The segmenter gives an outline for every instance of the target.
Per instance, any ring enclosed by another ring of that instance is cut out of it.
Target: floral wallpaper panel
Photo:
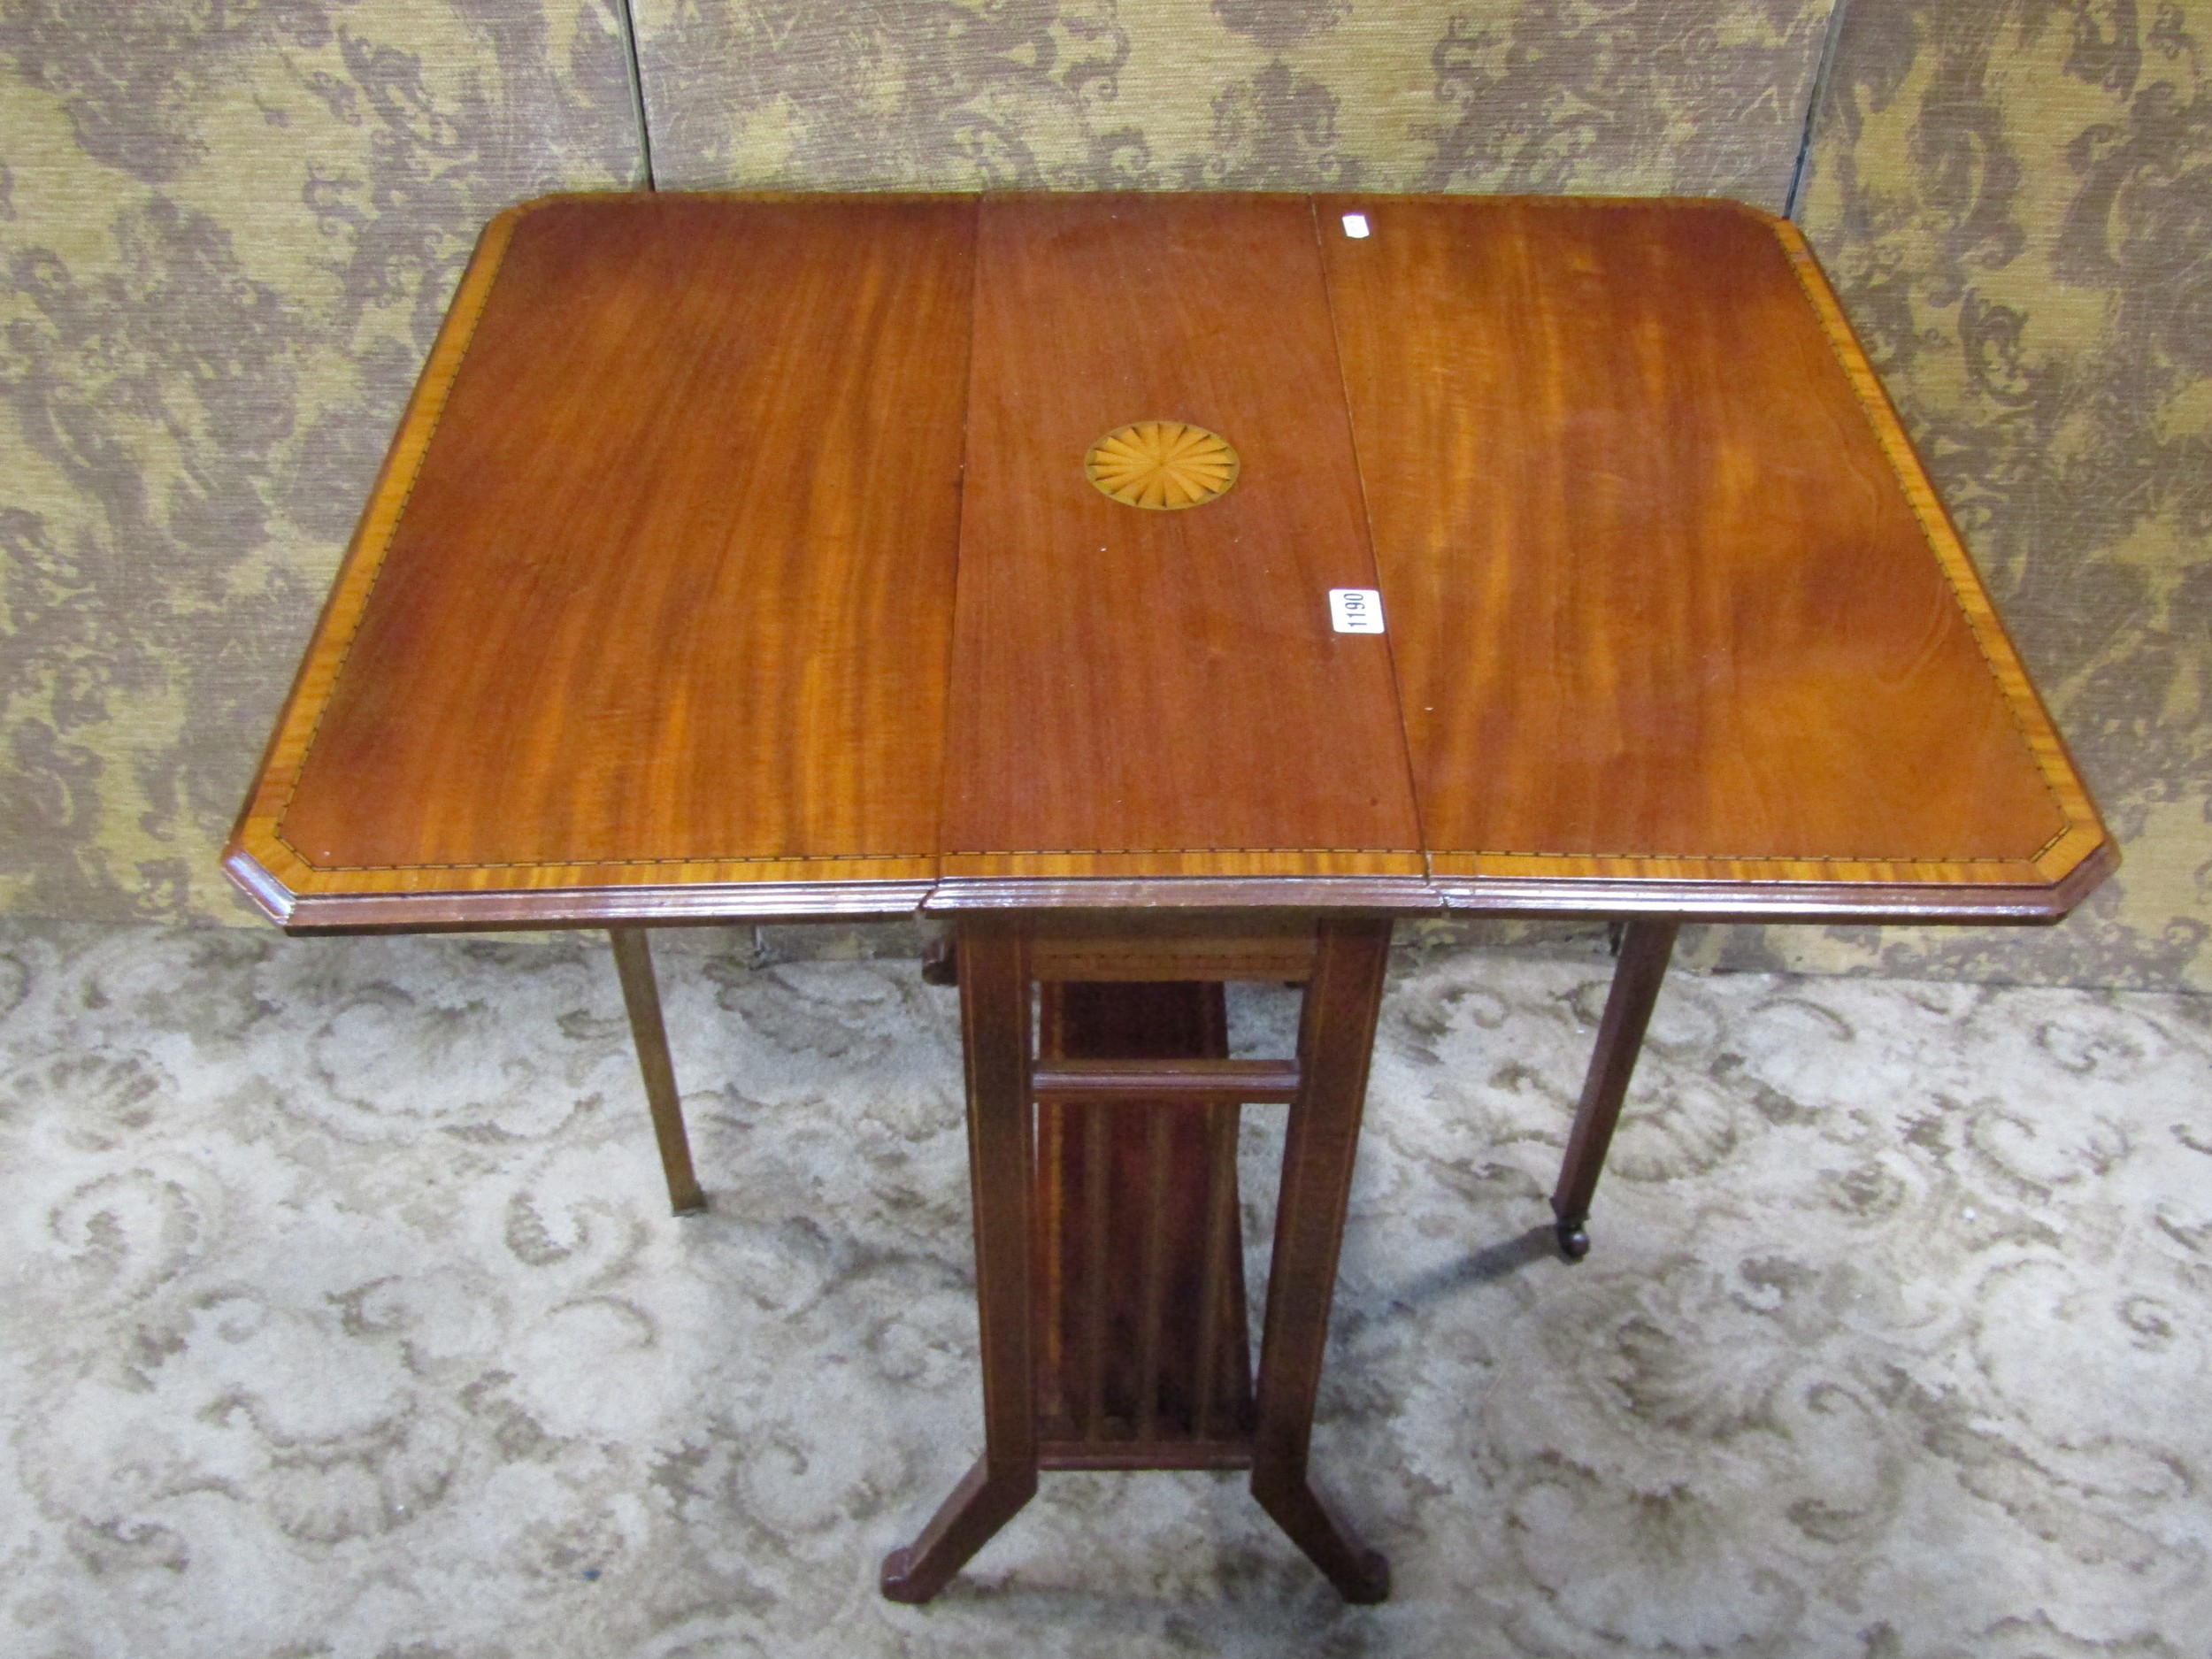
[[[1829,57],[1800,209],[2127,848],[2127,868],[2072,921],[2055,932],[1715,931],[1691,957],[1750,965],[2202,987],[2212,908],[2212,745],[2202,710],[2208,650],[2212,204],[2211,4],[1854,0],[1832,35],[1826,0],[1574,0],[1425,5],[1404,0],[636,0],[654,173],[663,186],[1027,186],[1713,192],[1784,206],[1822,53]],[[311,0],[243,11],[163,0],[120,8],[15,0],[0,15],[0,909],[61,915],[241,920],[213,859],[364,492],[478,226],[501,206],[548,188],[634,187],[646,174],[621,7],[605,0]]]
[[[2062,927],[2036,931],[1785,930],[1707,940],[1708,959],[1927,975],[2212,988],[2212,724],[2206,703],[2212,668],[2212,4],[2206,0],[2014,0],[1967,6],[1932,0],[1855,0],[1843,19],[1815,130],[1802,219],[2122,844],[2123,870]]]
[[[634,187],[644,178],[628,50],[611,0],[298,0],[253,7],[146,0],[122,6],[12,0],[0,17],[0,909],[61,916],[245,919],[215,861],[376,465],[480,224],[505,204],[552,188]]]
[[[1832,7],[1823,0],[635,0],[640,57],[657,179],[664,187],[1575,190],[1730,195],[1779,210],[1787,195]]]

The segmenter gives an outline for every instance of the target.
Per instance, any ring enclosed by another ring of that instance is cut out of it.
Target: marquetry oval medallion
[[[1147,510],[1175,510],[1203,504],[1225,494],[1236,482],[1240,466],[1237,453],[1224,439],[1205,428],[1177,420],[1146,420],[1122,426],[1100,439],[1085,457],[1085,472],[1098,489],[1118,502]]]

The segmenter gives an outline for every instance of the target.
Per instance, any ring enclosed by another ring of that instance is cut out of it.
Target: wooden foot
[[[962,1566],[1025,1504],[1037,1490],[1035,1466],[1002,1470],[995,1476],[987,1455],[975,1463],[914,1542],[888,1552],[882,1563],[879,1585],[885,1598],[910,1605],[926,1602],[940,1592]]]
[[[1671,920],[1638,920],[1625,923],[1617,964],[1557,1185],[1551,1199],[1561,1251],[1570,1262],[1583,1259],[1590,1247],[1586,1225],[1594,1194],[1679,927]]]
[[[1587,1255],[1590,1248],[1590,1240],[1586,1227],[1581,1221],[1563,1220],[1555,1223],[1554,1230],[1561,1254],[1570,1261],[1578,1261]]]
[[[639,927],[620,927],[609,930],[673,1213],[680,1215],[703,1210],[706,1202],[695,1174],[668,1046],[646,930]]]
[[[1386,1601],[1391,1586],[1388,1562],[1380,1553],[1366,1547],[1342,1527],[1303,1477],[1290,1480],[1256,1469],[1251,1485],[1255,1498],[1349,1604],[1370,1605]]]

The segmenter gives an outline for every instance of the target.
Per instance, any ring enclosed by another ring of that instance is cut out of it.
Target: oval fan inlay
[[[1122,426],[1101,438],[1085,457],[1085,472],[1097,488],[1116,501],[1147,510],[1175,510],[1203,504],[1225,494],[1236,482],[1240,465],[1236,452],[1225,440],[1205,428],[1177,420],[1145,420]]]

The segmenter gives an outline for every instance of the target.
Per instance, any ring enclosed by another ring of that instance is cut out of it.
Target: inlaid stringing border
[[[547,196],[508,209],[488,225],[430,354],[286,706],[256,794],[242,818],[239,841],[248,853],[280,849],[286,875],[465,875],[470,872],[634,870],[642,872],[745,866],[834,866],[848,870],[945,859],[1255,856],[1367,857],[1409,854],[1413,849],[1313,847],[940,849],[820,855],[708,854],[611,860],[548,860],[460,864],[316,865],[283,838],[281,825],[518,225],[532,212],[579,197]],[[1908,872],[2034,867],[2055,879],[2105,839],[2101,825],[2067,762],[2060,741],[1889,400],[1804,238],[1793,225],[1740,203],[1716,200],[1576,197],[1577,204],[1741,212],[1754,217],[1773,235],[1855,392],[2062,820],[2061,829],[2028,860],[1985,857],[1928,858],[1832,855],[1523,852],[1508,849],[1436,849],[1427,856],[1523,861],[1564,867],[1732,865],[1754,872],[1793,866]],[[642,193],[608,193],[593,200],[649,205],[655,197]],[[1234,450],[1209,433],[1229,456],[1229,479],[1204,500],[1216,499],[1236,482]],[[722,200],[775,200],[772,193],[712,192]]]

